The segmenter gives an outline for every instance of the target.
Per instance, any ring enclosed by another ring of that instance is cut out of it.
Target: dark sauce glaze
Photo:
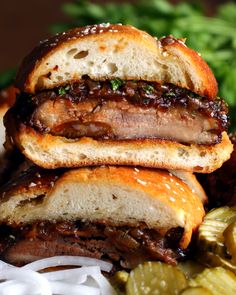
[[[119,80],[95,81],[85,76],[80,82],[76,82],[70,85],[50,90],[40,92],[34,96],[29,95],[25,93],[21,93],[18,98],[13,110],[15,114],[24,124],[32,126],[31,116],[35,109],[47,100],[55,100],[59,97],[72,102],[77,103],[99,97],[101,101],[112,100],[126,100],[132,104],[146,108],[150,107],[154,107],[165,112],[172,107],[177,108],[179,107],[187,109],[192,115],[199,113],[207,117],[216,119],[218,123],[219,132],[226,130],[229,124],[228,111],[226,103],[221,98],[217,98],[211,101],[208,97],[200,96],[186,89],[170,84],[160,84],[155,82],[137,81],[123,81]]]

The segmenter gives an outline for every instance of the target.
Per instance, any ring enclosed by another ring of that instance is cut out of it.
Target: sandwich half
[[[167,37],[158,39],[129,25],[119,25],[102,24],[73,29],[59,34],[40,43],[24,60],[17,75],[16,84],[21,92],[14,107],[7,114],[5,122],[10,140],[31,160],[38,165],[47,168],[73,167],[93,165],[135,165],[209,173],[219,167],[229,158],[232,149],[232,145],[226,133],[228,124],[227,107],[223,100],[217,97],[217,85],[214,75],[199,54],[185,45],[184,40]]]
[[[193,233],[201,222],[205,212],[201,201],[197,194],[186,184],[168,171],[155,169],[107,166],[95,168],[82,168],[71,170],[43,170],[33,166],[3,187],[0,196],[0,258],[16,265],[21,265],[45,257],[61,255],[79,255],[97,258],[112,262],[115,268],[132,268],[145,260],[159,260],[172,264],[176,264],[177,260],[184,258]]]

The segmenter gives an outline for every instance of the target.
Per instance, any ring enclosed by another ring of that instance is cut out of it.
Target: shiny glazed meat
[[[155,229],[148,229],[144,224],[138,227],[120,226],[118,227],[107,224],[104,221],[99,223],[79,222],[61,222],[57,223],[41,222],[26,226],[14,228],[2,225],[0,229],[1,236],[0,249],[1,258],[16,265],[22,265],[37,259],[58,255],[79,255],[107,260],[115,264],[117,268],[132,268],[143,261],[150,260],[160,260],[172,264],[176,264],[177,259],[185,256],[184,252],[178,248],[179,242],[183,234],[183,228],[174,228],[168,231],[163,238]]]
[[[41,132],[72,138],[79,138],[85,136],[103,140],[108,139],[118,140],[141,139],[147,138],[156,139],[168,139],[184,143],[213,144],[220,141],[222,131],[227,128],[227,108],[221,99],[210,100],[205,97],[201,97],[187,90],[171,85],[162,85],[140,81],[119,81],[115,89],[112,81],[95,82],[87,78],[80,82],[57,89],[40,93],[30,99],[27,95],[22,94],[15,107],[15,111],[24,123],[31,126]]]

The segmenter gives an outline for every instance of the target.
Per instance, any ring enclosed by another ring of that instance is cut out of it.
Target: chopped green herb
[[[118,90],[121,85],[123,85],[124,82],[121,80],[117,78],[118,79],[114,79],[110,81],[112,88],[113,92],[114,91]]]
[[[175,96],[175,93],[174,92],[168,92],[165,94],[167,97],[171,97]]]
[[[67,93],[70,89],[70,85],[69,84],[63,87],[60,87],[58,90],[58,94],[61,95],[63,95]]]
[[[143,90],[148,94],[152,94],[154,90],[154,87],[150,85],[145,85],[147,86],[143,86]]]

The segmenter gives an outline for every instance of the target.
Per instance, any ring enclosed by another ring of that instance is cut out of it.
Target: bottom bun
[[[95,140],[89,137],[85,137],[78,139],[69,139],[62,137],[39,133],[32,128],[16,121],[9,111],[5,120],[8,128],[9,138],[13,139],[18,148],[23,152],[25,156],[39,166],[49,169],[64,167],[69,167],[67,168],[96,165],[128,165],[135,166],[137,165],[146,167],[183,170],[192,172],[209,173],[217,169],[230,157],[233,147],[228,136],[224,131],[222,134],[222,140],[219,144],[207,146],[194,144],[190,145],[186,145],[172,141],[155,139],[133,140],[122,141],[112,140]]]

